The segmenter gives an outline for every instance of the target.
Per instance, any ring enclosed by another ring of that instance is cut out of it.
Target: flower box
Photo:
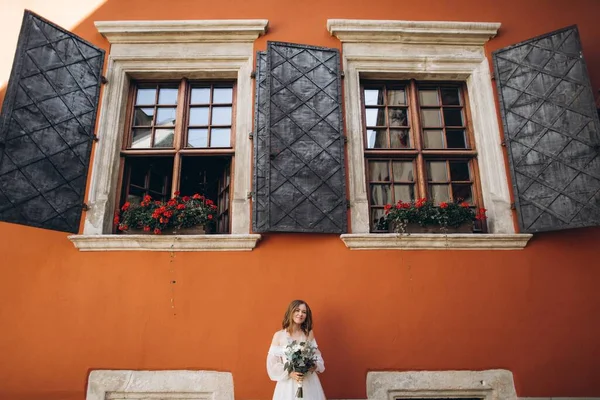
[[[166,229],[161,232],[162,235],[203,235],[207,233],[204,227],[199,226],[199,227],[180,228]],[[130,229],[122,232],[123,234],[134,235],[154,235],[154,231],[145,231],[142,229],[136,228],[134,229]]]
[[[417,223],[408,223],[405,227],[404,232],[398,227],[397,223],[393,221],[389,223],[389,233],[434,233],[439,234],[462,233],[473,233],[473,222],[465,222],[458,226],[454,227],[444,227],[437,225],[427,225],[423,226]]]

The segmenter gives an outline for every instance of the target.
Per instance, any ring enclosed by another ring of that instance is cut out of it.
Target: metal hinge
[[[346,136],[342,136],[344,143],[345,144],[349,143],[348,142],[348,137]]]
[[[99,140],[98,136],[96,134],[92,134],[92,139],[94,142],[98,142]]]
[[[512,210],[516,210],[516,203],[514,202],[513,201],[510,205],[510,209]]]
[[[256,77],[256,72],[254,71],[252,71],[250,75],[251,80],[252,79],[255,79]]]
[[[494,74],[491,75],[491,80],[494,81],[495,81],[496,78]]]
[[[253,193],[254,192],[251,191],[247,192],[246,198],[248,199],[252,199],[253,197]]]
[[[506,147],[507,143],[507,140],[502,140],[501,142],[501,146]]]
[[[108,82],[107,78],[106,77],[102,75],[100,78],[101,83],[103,84],[107,84]]]
[[[345,75],[344,71],[341,71],[340,73],[340,77],[343,78],[345,77]]]
[[[348,199],[346,199],[346,208],[349,209],[351,208],[350,200]]]
[[[89,209],[89,205],[88,207],[87,203],[83,203],[82,206],[82,210],[84,211],[88,211]]]
[[[250,140],[253,140],[254,136],[253,132],[250,132],[248,136]]]

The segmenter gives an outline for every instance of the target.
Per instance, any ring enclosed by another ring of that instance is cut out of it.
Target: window
[[[407,82],[389,81],[378,82],[362,81],[362,93],[365,158],[372,231],[387,231],[384,206],[402,201],[407,202],[426,197],[438,204],[442,202],[467,202],[473,206],[481,206],[482,202],[477,182],[478,171],[474,142],[468,122],[468,112],[465,89],[462,83],[417,82],[413,80]],[[480,231],[482,226],[475,226]]]
[[[180,192],[182,196],[198,193],[215,202],[217,206],[217,218],[214,226],[207,227],[209,232],[224,233],[230,232],[229,224],[231,169],[234,153],[232,148],[235,82],[189,82],[185,79],[178,82],[154,83],[136,82],[131,86],[129,122],[121,151],[124,169],[120,199],[121,206],[124,202],[139,203],[146,194],[154,199],[164,201],[173,196],[175,192]]]

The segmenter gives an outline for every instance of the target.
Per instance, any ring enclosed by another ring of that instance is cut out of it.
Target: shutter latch
[[[252,199],[253,197],[253,193],[254,192],[250,191],[246,193],[248,194],[247,195],[246,198],[248,199]]]
[[[89,205],[88,207],[87,203],[82,203],[82,210],[85,211],[89,211]]]
[[[253,132],[250,132],[249,135],[248,134],[250,140],[253,140],[254,136]]]
[[[250,75],[251,80],[252,79],[255,79],[256,77],[256,72],[254,71],[252,71]]]
[[[107,84],[108,82],[107,78],[106,77],[102,75],[100,78],[101,83],[103,84]]]
[[[512,210],[516,210],[516,203],[514,202],[513,201],[510,205],[510,209]]]

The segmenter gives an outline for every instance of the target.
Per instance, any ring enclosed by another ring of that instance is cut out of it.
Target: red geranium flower
[[[416,201],[415,205],[417,208],[421,208],[426,203],[426,199],[425,198],[421,198]]]
[[[487,216],[485,214],[487,210],[484,208],[479,208],[475,217],[475,219],[479,221],[483,221],[483,220],[487,219]]]
[[[177,209],[180,210],[182,210],[186,208],[187,207],[183,204],[179,204],[178,206],[177,204]]]
[[[170,199],[167,203],[168,206],[175,206],[177,204],[177,200],[175,199]]]
[[[180,195],[180,191],[178,191],[174,192],[175,197],[176,196],[179,196]]]
[[[214,219],[213,218],[213,215],[211,214],[210,214],[206,217],[210,220]]]
[[[126,202],[122,207],[122,211],[124,211],[128,210],[130,206],[130,202]]]
[[[147,232],[149,232],[151,230],[150,226],[144,226],[143,230]]]
[[[119,217],[117,214],[114,218],[114,225],[118,225],[120,220],[119,221]]]
[[[152,199],[152,197],[148,195],[145,195],[143,199],[144,202],[150,202]]]
[[[190,197],[188,196],[183,196],[182,200],[185,202],[189,201],[190,199]]]
[[[469,208],[469,204],[466,202],[462,202],[461,204],[460,202],[460,206],[464,208]]]
[[[154,230],[154,234],[161,234],[161,230],[159,228],[155,228]]]
[[[448,203],[446,202],[441,202],[440,204],[440,208],[444,209],[447,208],[448,208]]]
[[[199,199],[202,197],[197,193],[193,195],[192,198],[195,199]]]

